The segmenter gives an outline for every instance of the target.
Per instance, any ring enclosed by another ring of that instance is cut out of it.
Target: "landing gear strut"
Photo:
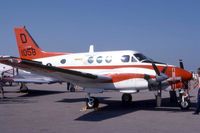
[[[2,83],[0,83],[0,92],[2,96],[1,97],[2,99],[6,98],[4,96],[4,91]]]
[[[27,93],[28,93],[28,88],[25,83],[21,83],[20,88],[20,92]]]
[[[74,85],[69,82],[67,82],[67,90],[70,92],[75,92],[75,88]]]
[[[191,104],[190,100],[189,95],[187,92],[181,91],[179,93],[179,98],[178,103],[181,109],[184,110],[188,110],[190,108]]]

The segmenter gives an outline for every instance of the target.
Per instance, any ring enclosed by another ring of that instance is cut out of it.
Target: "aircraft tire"
[[[99,103],[98,99],[94,97],[89,97],[91,98],[87,98],[86,103],[87,110],[88,109],[98,108],[99,104]]]
[[[122,102],[123,104],[127,104],[131,103],[132,99],[132,95],[128,93],[124,93],[122,96]]]
[[[179,105],[181,109],[182,110],[187,110],[191,107],[191,103],[189,99],[185,99],[185,101],[181,101],[180,100]]]

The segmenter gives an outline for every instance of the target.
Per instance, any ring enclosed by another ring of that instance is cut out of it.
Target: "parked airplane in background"
[[[13,67],[12,67],[8,65],[2,64],[0,62],[0,74],[4,73],[2,72],[12,71],[13,74]],[[2,56],[1,55],[1,57],[2,57]],[[5,56],[4,55],[4,57],[5,57]]]
[[[35,41],[33,39],[28,32],[24,26],[20,28],[15,28],[16,37],[18,48],[20,52],[20,58],[2,58],[0,62],[15,67],[39,74],[43,76],[50,77],[59,80],[72,83],[80,86],[84,88],[88,95],[86,102],[87,108],[94,108],[98,107],[99,103],[96,97],[91,97],[91,93],[95,93],[102,92],[105,90],[115,90],[123,93],[122,98],[123,103],[129,103],[132,99],[131,94],[147,89],[151,91],[157,91],[157,105],[160,106],[161,100],[161,94],[162,90],[170,87],[172,90],[177,89],[184,89],[185,93],[187,93],[187,86],[185,85],[188,81],[192,79],[192,74],[182,68],[155,61],[149,58],[140,52],[128,50],[118,51],[109,51],[95,52],[91,46],[89,52],[85,53],[70,53],[48,52],[42,51]],[[188,97],[185,97],[181,102],[181,107],[185,109],[189,107],[190,103]]]
[[[28,90],[28,86],[27,88],[26,83],[44,84],[61,83],[63,82],[55,79],[50,77],[46,77],[41,75],[35,74],[27,71],[12,67],[8,65],[2,64],[0,62],[0,70],[1,78],[0,82],[4,83],[1,85],[6,86],[13,86],[13,83],[20,83],[20,91],[23,92],[27,92]],[[1,56],[1,58],[5,58],[9,56]]]
[[[10,77],[14,75],[15,71],[16,70],[12,67],[8,65],[2,64],[0,62],[0,75],[1,79],[4,77]],[[5,82],[4,85],[8,85],[11,86],[12,84],[12,82]]]

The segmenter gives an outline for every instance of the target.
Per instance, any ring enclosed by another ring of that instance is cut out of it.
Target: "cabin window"
[[[65,64],[66,63],[66,59],[62,59],[60,62],[61,64]]]
[[[90,63],[90,64],[94,62],[94,60],[92,56],[91,55],[88,59],[88,63]]]
[[[96,60],[98,64],[99,63],[102,63],[102,56],[98,56]]]
[[[121,61],[124,62],[129,62],[130,60],[130,56],[128,55],[124,55],[121,57]]]
[[[107,56],[105,60],[107,62],[105,63],[110,63],[112,60],[112,56]]]

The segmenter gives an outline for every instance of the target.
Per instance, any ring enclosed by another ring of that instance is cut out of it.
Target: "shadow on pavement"
[[[67,99],[63,99],[56,102],[72,103],[83,102],[87,101],[86,100],[86,98],[65,98]],[[104,99],[108,99],[111,97],[98,97],[98,100],[101,101],[106,100]]]
[[[29,90],[28,93],[25,93],[17,91],[7,91],[4,93],[20,93],[18,94],[17,95],[21,94],[19,95],[21,96],[11,97],[6,97],[2,99],[1,97],[0,100],[0,104],[19,104],[23,103],[21,104],[26,103],[36,103],[37,101],[29,98],[31,97],[35,97],[39,96],[52,95],[56,94],[65,93],[65,91],[57,91],[41,90]]]
[[[31,100],[27,98],[18,97],[14,97],[10,98],[6,97],[4,99],[0,99],[0,105],[3,104],[21,104],[32,103],[36,103],[36,101]]]
[[[43,90],[28,90],[28,93],[23,93],[25,94],[19,97],[34,97],[48,95],[58,94],[63,93],[67,93],[64,91],[57,91]]]
[[[100,107],[99,110],[95,111],[91,111],[83,115],[76,119],[74,120],[81,121],[100,121],[117,117],[131,113],[143,110],[144,111],[164,111],[177,113],[179,112],[183,112],[184,110],[181,110],[177,103],[170,103],[170,99],[168,98],[164,98],[162,101],[162,106],[160,107],[156,107],[155,99],[143,100],[138,101],[134,101],[130,104],[128,105],[124,105],[120,102],[122,101],[110,101],[112,100],[103,101],[99,102],[102,103],[106,104],[106,106]],[[195,107],[195,105],[196,104],[192,103],[192,107],[188,110],[185,110],[185,111],[189,112],[193,111],[193,107]]]

